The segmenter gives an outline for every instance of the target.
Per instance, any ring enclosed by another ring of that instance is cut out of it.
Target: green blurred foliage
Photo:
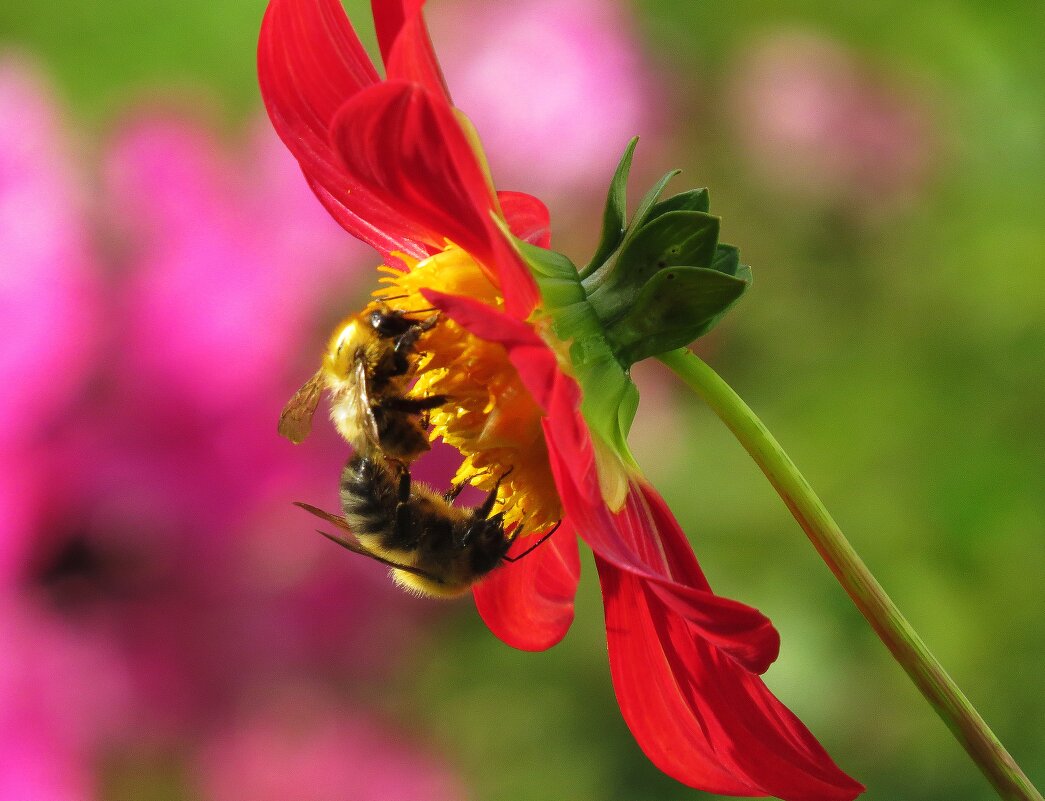
[[[855,3],[803,0],[774,4],[646,0],[633,6],[648,53],[674,85],[673,162],[645,165],[652,174],[676,165],[686,169],[671,189],[708,185],[727,240],[740,246],[758,280],[710,340],[708,358],[750,403],[793,455],[875,573],[1032,778],[1045,784],[1045,635],[1045,181],[1044,4],[991,2]],[[753,464],[709,412],[653,368],[637,371],[645,399],[635,427],[635,454],[681,518],[716,589],[764,609],[783,634],[783,654],[766,679],[819,737],[842,766],[869,786],[867,800],[992,799],[992,792],[849,603]],[[416,728],[458,766],[479,801],[598,798],[602,801],[661,801],[705,797],[658,774],[635,747],[612,700],[594,571],[587,562],[575,626],[564,643],[546,654],[519,654],[497,643],[463,602],[393,674],[349,690],[363,701]],[[937,151],[930,179],[901,210],[869,218],[766,186],[739,154],[726,96],[737,53],[762,36],[798,27],[839,41],[923,102],[933,122]],[[142,95],[186,87],[212,98],[231,127],[259,111],[253,49],[264,0],[99,0],[89,3],[0,1],[0,39],[40,58],[83,123],[99,127]],[[601,209],[596,205],[574,243],[594,241]]]
[[[256,113],[260,105],[255,66],[256,39],[267,0],[155,0],[145,3],[132,0],[95,0],[85,3],[50,0],[38,4],[4,0],[0,4],[0,43],[28,50],[45,60],[69,103],[87,119],[103,123],[133,102],[174,92],[204,93],[216,103],[230,123]],[[364,0],[348,0],[345,5],[369,47],[373,41],[373,27],[368,18],[369,4]]]

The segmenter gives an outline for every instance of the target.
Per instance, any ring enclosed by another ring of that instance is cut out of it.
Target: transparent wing
[[[428,572],[415,567],[401,564],[384,558],[373,553],[361,545],[358,541],[317,530],[318,533],[335,543],[352,552],[369,558],[392,568],[409,572],[439,584],[444,582]],[[303,502],[295,502],[296,505],[325,521],[332,524],[353,537],[355,536],[348,524],[343,518],[335,515]]]
[[[296,444],[301,443],[310,433],[312,420],[318,405],[320,397],[324,388],[324,376],[322,370],[315,374],[297,391],[284,408],[279,419],[278,430],[279,434]]]

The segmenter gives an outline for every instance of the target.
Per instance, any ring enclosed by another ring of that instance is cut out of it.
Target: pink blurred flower
[[[105,680],[105,645],[72,634],[17,593],[19,582],[34,551],[45,498],[48,460],[44,451],[48,430],[60,410],[66,409],[89,370],[96,336],[95,265],[89,252],[80,177],[73,164],[71,146],[59,122],[55,100],[31,67],[18,57],[0,56],[0,318],[5,324],[0,355],[0,538],[0,797],[30,801],[72,801],[91,797],[90,771],[81,751],[87,731],[96,732],[92,716],[115,699],[107,692],[114,686]]]
[[[522,0],[508,4],[485,3],[480,0],[460,0],[451,4],[431,5],[431,24],[448,84],[453,87],[455,104],[466,111],[479,130],[498,185],[523,190],[550,199],[573,192],[605,191],[606,176],[612,173],[625,145],[636,132],[648,135],[655,131],[656,83],[633,32],[635,27],[621,4],[596,0]]]
[[[89,366],[95,338],[95,268],[88,246],[80,178],[72,160],[72,147],[57,117],[54,98],[31,69],[17,57],[0,56],[0,317],[4,326],[0,357],[0,450],[29,441],[80,385]]]
[[[32,546],[33,530],[40,498],[36,497],[42,489],[42,477],[35,463],[19,448],[10,447],[6,449],[0,448],[0,595],[7,591],[19,577]]]
[[[915,99],[889,85],[838,43],[809,33],[780,34],[752,48],[740,63],[734,83],[736,125],[752,162],[768,178],[781,184],[784,189],[797,189],[823,196],[853,200],[864,207],[899,198],[921,184],[930,161],[932,145],[926,110]]]
[[[171,115],[152,115],[139,118],[119,134],[105,162],[106,187],[112,202],[113,220],[120,221],[134,267],[125,301],[129,319],[121,335],[120,352],[128,357],[129,383],[152,400],[186,402],[209,412],[229,412],[286,380],[286,365],[293,363],[303,344],[283,335],[286,330],[309,331],[320,305],[323,278],[349,285],[353,277],[356,248],[346,243],[336,226],[294,178],[297,168],[268,131],[259,126],[241,155],[232,158],[222,152],[212,132]]]
[[[32,723],[10,727],[5,721],[0,723],[0,798],[22,801],[88,801],[94,797],[92,775],[84,761],[75,753],[69,753],[55,745],[44,731]]]
[[[120,717],[127,712],[128,695],[124,671],[108,640],[91,631],[73,628],[60,618],[34,605],[32,596],[20,599],[6,595],[0,596],[0,739],[0,798],[33,801],[83,801],[93,795],[89,788],[93,785],[90,752],[104,744],[116,731]]]
[[[393,588],[378,565],[346,558],[315,534],[288,497],[334,506],[344,447],[331,435],[316,434],[306,445],[308,460],[275,433],[279,409],[312,368],[300,359],[318,353],[331,316],[343,312],[325,305],[332,280],[351,290],[356,252],[303,184],[297,166],[267,127],[259,124],[236,156],[207,127],[170,113],[142,113],[123,127],[104,154],[101,190],[88,184],[59,133],[60,112],[41,81],[16,62],[0,61],[0,308],[7,329],[0,353],[0,412],[6,421],[0,442],[0,799],[79,801],[92,797],[104,756],[144,748],[184,748],[243,705],[244,695],[265,696],[298,674],[341,683],[386,665],[408,646],[422,605]],[[81,200],[90,196],[101,199],[88,213]],[[325,483],[328,497],[313,496]]]
[[[338,699],[314,697],[310,699],[297,698],[283,704],[255,710],[214,737],[204,751],[198,766],[200,796],[208,801],[408,801],[462,801],[464,796],[445,767],[406,743],[401,735],[364,718],[347,717],[331,711],[344,706]]]
[[[54,527],[74,545],[82,541],[96,563],[79,583],[93,583],[92,614],[105,620],[127,659],[140,710],[134,727],[162,739],[193,728],[228,706],[231,688],[263,684],[300,670],[340,670],[389,657],[387,632],[375,636],[384,612],[368,613],[373,602],[389,613],[409,606],[371,565],[335,558],[286,499],[312,497],[316,486],[328,485],[331,494],[315,501],[332,503],[344,454],[333,436],[311,439],[309,461],[276,435],[274,419],[302,376],[298,356],[321,344],[304,341],[310,328],[321,330],[327,321],[318,275],[340,275],[347,289],[353,278],[353,253],[319,205],[293,181],[297,167],[260,127],[241,158],[225,154],[208,128],[168,114],[149,113],[123,127],[104,161],[106,207],[119,224],[112,242],[124,261],[124,285],[113,292],[109,357],[100,368],[100,392],[65,438],[64,456],[53,478],[66,496]],[[265,206],[282,211],[262,219],[257,211]],[[285,330],[302,331],[302,340],[286,337]]]

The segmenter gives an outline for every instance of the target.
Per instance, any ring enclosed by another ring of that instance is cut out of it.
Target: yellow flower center
[[[430,413],[430,439],[441,438],[465,457],[453,481],[488,491],[506,474],[497,492],[506,525],[519,524],[520,535],[532,534],[558,521],[563,514],[552,475],[541,423],[542,412],[523,385],[503,346],[477,338],[444,315],[420,340],[413,397],[444,394],[450,401]],[[475,261],[462,249],[450,244],[445,250],[419,262],[396,253],[410,268],[405,272],[382,265],[381,288],[374,293],[376,299],[369,308],[389,307],[406,311],[419,311],[431,308],[420,292],[423,287],[449,294],[467,296],[502,310],[504,299]]]

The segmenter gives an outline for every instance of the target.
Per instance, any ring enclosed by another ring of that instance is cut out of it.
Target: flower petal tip
[[[542,651],[554,646],[565,636],[574,619],[574,598],[580,572],[577,538],[572,531],[560,531],[523,558],[500,568],[473,589],[477,610],[491,632],[511,647],[527,651]],[[513,551],[518,553],[528,547],[527,541],[523,540],[513,545]]]

